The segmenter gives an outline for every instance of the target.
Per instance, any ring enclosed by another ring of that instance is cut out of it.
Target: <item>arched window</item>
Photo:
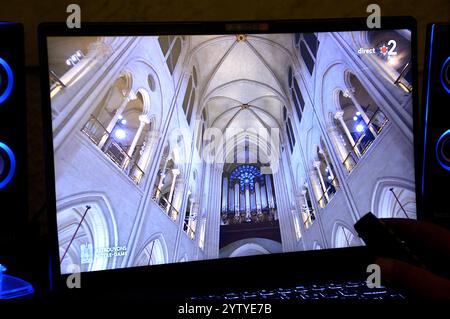
[[[302,191],[302,204],[301,208],[302,214],[302,219],[306,230],[307,229],[308,229],[316,219],[314,208],[311,199],[308,187],[305,185]]]
[[[301,42],[300,45],[300,53],[303,60],[310,74],[314,73],[313,72],[314,66],[314,60],[312,56],[305,43],[306,42]]]
[[[334,247],[336,248],[340,248],[354,246],[353,242],[355,238],[354,234],[347,228],[341,225],[337,225],[335,230],[334,241]]]
[[[170,72],[172,75],[178,62],[182,49],[182,38],[179,36],[159,36],[158,39],[164,58],[165,59]]]
[[[318,200],[320,207],[325,207],[330,201],[333,196],[336,192],[338,187],[338,180],[336,176],[334,168],[325,145],[321,138],[320,144],[317,148],[317,153],[316,155],[318,160],[315,164],[315,166],[318,176],[320,184],[320,188],[322,192],[322,197]]]
[[[343,161],[344,166],[349,172],[353,170],[359,160],[373,144],[374,140],[379,136],[389,120],[377,105],[359,80],[351,73],[348,78],[351,86],[346,92],[339,92],[339,103],[342,111],[335,113],[335,124],[339,132],[341,145],[336,146],[345,150],[346,155]]]
[[[79,265],[82,271],[91,271],[109,269],[115,268],[117,260],[120,256],[109,258],[104,257],[101,253],[96,253],[96,249],[106,247],[117,246],[118,242],[117,233],[117,227],[114,216],[104,198],[94,195],[84,195],[83,197],[79,197],[64,201],[61,208],[59,201],[57,215],[59,246],[61,269],[61,273],[70,273],[70,266],[74,264]]]
[[[165,255],[164,247],[165,245],[163,241],[159,239],[154,239],[147,244],[137,256],[136,259],[135,266],[147,266],[152,265],[163,264],[167,263],[167,259]]]
[[[284,107],[283,110],[283,116],[285,123],[286,132],[288,139],[291,152],[293,152],[294,148],[296,142],[293,127],[291,122],[291,118],[288,116],[286,107]]]
[[[317,55],[320,42],[319,41],[315,33],[304,33],[300,34],[295,34],[295,45],[299,50],[299,54],[306,66],[310,74],[312,75]]]
[[[196,146],[199,154],[202,155],[203,145],[203,137],[206,127],[206,108],[204,108],[199,122],[197,128],[197,139]]]
[[[319,42],[316,35],[313,33],[304,33],[303,36],[305,41],[308,46],[313,57],[316,58],[319,45]]]
[[[143,163],[144,146],[151,128],[148,122],[142,118],[144,107],[144,95],[148,97],[145,92],[138,92],[135,99],[130,99],[128,92],[125,97],[123,92],[127,92],[122,86],[122,77],[116,83],[109,93],[101,102],[81,130],[100,150],[106,154],[109,159],[138,185],[144,175],[143,167],[145,163]],[[148,153],[151,149],[147,149],[144,153]]]
[[[186,212],[185,210],[184,218],[183,231],[188,235],[190,239],[195,239],[195,233],[196,219],[197,217],[194,211],[194,206],[195,202],[194,201],[194,197],[191,195],[187,198]],[[189,194],[191,194],[191,191],[189,188],[188,193]]]
[[[374,204],[373,211],[379,218],[397,218],[416,219],[416,197],[413,188],[406,188],[398,185],[394,186],[388,182],[385,182],[383,187],[378,187],[374,195]]]
[[[292,67],[289,67],[288,72],[288,81],[291,93],[292,100],[298,117],[299,123],[301,122],[302,118],[303,111],[305,103],[302,95],[300,90],[298,82],[296,78],[293,74]]]
[[[161,157],[159,168],[156,178],[152,195],[152,199],[160,206],[163,211],[167,214],[175,221],[179,215],[180,201],[182,194],[184,180],[180,170],[175,163],[174,152],[170,150],[170,146],[166,144]]]
[[[188,122],[190,126],[192,114],[193,111],[196,93],[197,83],[197,74],[196,69],[194,66],[193,69],[187,85],[183,102],[183,109],[185,113]]]

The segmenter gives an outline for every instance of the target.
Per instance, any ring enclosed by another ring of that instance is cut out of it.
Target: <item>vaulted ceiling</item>
[[[207,121],[207,126],[219,128],[223,130],[227,128],[277,128],[282,127],[282,108],[287,103],[286,99],[288,88],[287,69],[292,64],[293,40],[293,35],[283,34],[274,34],[270,35],[237,35],[215,36],[192,36],[190,45],[192,61],[196,68],[198,80],[198,89],[200,94],[199,107],[206,107]]]

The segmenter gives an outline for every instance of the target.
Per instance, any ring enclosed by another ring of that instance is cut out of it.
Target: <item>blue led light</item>
[[[442,85],[447,92],[448,93],[450,94],[450,88],[446,82],[445,84],[444,77],[444,71],[446,64],[450,69],[450,55],[443,64],[442,66],[441,73],[441,81]]]
[[[2,149],[7,155],[10,161],[10,166],[9,171],[8,173],[4,179],[0,181],[0,189],[2,189],[8,185],[12,178],[14,174],[16,166],[16,162],[15,157],[11,149],[5,144],[1,142],[0,143],[0,149]]]
[[[0,104],[1,104],[8,98],[12,91],[13,87],[13,73],[9,65],[5,60],[0,57],[0,64],[6,72],[7,78],[6,80],[7,82],[6,88],[3,93],[0,94]]]
[[[450,129],[449,129],[441,135],[441,136],[438,140],[435,150],[436,154],[436,157],[440,165],[445,169],[449,171],[450,171],[450,164],[447,160],[447,162],[443,162],[441,159],[440,152],[440,147],[441,142],[444,138],[449,137],[450,139]]]
[[[433,49],[434,31],[435,25],[433,24],[431,28],[430,45],[430,49],[428,61],[428,72],[427,85],[427,89],[426,93],[427,93],[425,109],[425,121],[424,140],[423,151],[422,166],[423,164],[422,171],[422,194],[424,194],[425,182],[425,166],[427,138],[428,124],[428,113],[429,99],[431,72],[432,53]]]

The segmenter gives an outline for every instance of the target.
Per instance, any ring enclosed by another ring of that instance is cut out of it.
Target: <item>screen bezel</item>
[[[328,275],[362,273],[372,257],[365,247],[349,247],[351,248],[329,249],[317,251],[306,251],[223,259],[191,261],[189,262],[88,272],[82,273],[83,288],[96,291],[119,293],[124,290],[128,293],[142,291],[149,295],[160,297],[165,295],[186,294],[225,290],[229,287],[234,289],[261,286],[279,285],[283,282],[325,280]],[[199,22],[174,22],[152,23],[143,22],[121,23],[83,23],[80,29],[70,29],[63,23],[44,23],[39,26],[39,41],[44,142],[47,195],[50,262],[50,289],[68,290],[66,283],[69,276],[60,274],[55,185],[51,107],[49,87],[47,45],[47,36],[101,36],[202,35],[247,33],[276,33],[366,31],[374,30],[367,27],[366,18],[350,18],[345,19],[261,21]],[[417,78],[417,29],[415,19],[411,17],[382,17],[380,30],[399,29],[411,29],[411,54],[413,90],[412,94],[416,197],[418,219],[423,219],[421,206],[420,179],[421,148],[422,142],[419,125],[418,83]],[[252,276],[230,276],[220,277],[222,273],[235,273],[243,267],[252,269]],[[272,271],[267,277],[267,270],[283,264],[283,272]],[[163,279],[169,275],[171,284]],[[263,282],[257,278],[266,275]],[[203,275],[203,279],[199,281],[199,275]],[[146,282],[150,287],[143,288]]]

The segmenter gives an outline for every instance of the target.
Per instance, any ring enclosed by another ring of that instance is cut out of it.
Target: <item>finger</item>
[[[435,224],[429,222],[406,219],[385,218],[380,220],[399,236],[411,243],[429,251],[435,251],[444,256],[450,256],[450,231]]]
[[[450,280],[443,278],[421,268],[397,260],[385,258],[376,259],[376,263],[381,267],[381,277],[382,283],[390,287],[404,291],[412,296],[417,297],[431,299],[450,299]]]

